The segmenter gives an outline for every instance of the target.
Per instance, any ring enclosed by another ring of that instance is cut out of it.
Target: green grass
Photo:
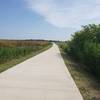
[[[50,42],[46,41],[39,41],[25,40],[0,40],[0,64],[2,64],[11,60],[20,58],[21,57],[25,56],[33,52],[37,52],[35,51],[40,50],[50,44]]]
[[[73,78],[74,79],[76,84],[80,91],[83,96],[84,100],[100,100],[100,82],[99,81],[94,78],[96,77],[94,77],[83,69],[82,69],[84,65],[82,65],[76,61],[74,60],[72,60],[72,58],[68,56],[64,51],[63,53],[63,51],[60,47],[60,50],[66,65]]]
[[[3,54],[0,58],[4,58],[0,60],[4,62],[1,62],[0,65],[0,72],[2,72],[14,66],[15,65],[16,65],[34,56],[50,48],[52,45],[53,44],[49,43],[48,44],[40,46],[37,44],[38,45],[33,47],[35,48],[30,48],[32,49],[28,48],[28,47],[24,49],[26,53],[23,53],[23,49],[19,49],[21,50],[17,49],[17,52],[21,52],[16,56],[13,56],[13,54],[16,54],[15,53],[15,51],[13,52],[11,56],[13,57],[9,58],[10,55],[7,56],[6,54],[10,51],[6,51],[4,46],[3,50],[5,50],[4,53],[5,51],[8,52],[4,55],[6,55],[5,59],[3,55],[5,54],[3,53],[1,54]],[[13,50],[11,49],[10,49],[11,51]]]

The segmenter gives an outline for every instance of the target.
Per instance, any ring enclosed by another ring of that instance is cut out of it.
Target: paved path
[[[57,45],[54,44],[52,48],[30,59],[29,59],[22,63],[17,65],[14,67],[0,74],[0,100],[83,100],[81,95],[75,84],[68,71],[61,56],[58,48]]]

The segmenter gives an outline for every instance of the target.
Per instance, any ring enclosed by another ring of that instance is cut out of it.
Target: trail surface
[[[53,44],[53,47],[46,51],[34,57],[27,60],[22,63],[17,65],[10,69],[0,74],[0,100],[83,100],[81,95],[74,82],[66,67],[62,58],[60,54],[60,52],[56,44]]]

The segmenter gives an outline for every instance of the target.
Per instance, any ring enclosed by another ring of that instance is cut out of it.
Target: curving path
[[[34,57],[27,60],[20,64],[19,64],[12,68],[0,74],[0,100],[83,100],[81,95],[74,82],[66,67],[62,58],[60,54],[60,52],[56,44],[53,44],[53,47],[46,51]]]

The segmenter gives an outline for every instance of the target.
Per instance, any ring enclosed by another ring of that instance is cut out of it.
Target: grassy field
[[[61,47],[60,50],[66,65],[72,76],[76,83],[76,84],[80,91],[83,96],[84,100],[100,100],[100,82],[96,79],[94,78],[96,77],[92,77],[94,76],[90,74],[83,69],[82,70],[82,66],[85,66],[83,65],[78,62],[74,60],[72,60],[72,58],[67,55],[62,49]]]
[[[44,41],[40,40],[42,41],[28,40],[0,40],[0,72],[2,72],[15,65],[31,57],[36,55],[41,52],[51,47],[52,45],[51,43],[47,41]]]

